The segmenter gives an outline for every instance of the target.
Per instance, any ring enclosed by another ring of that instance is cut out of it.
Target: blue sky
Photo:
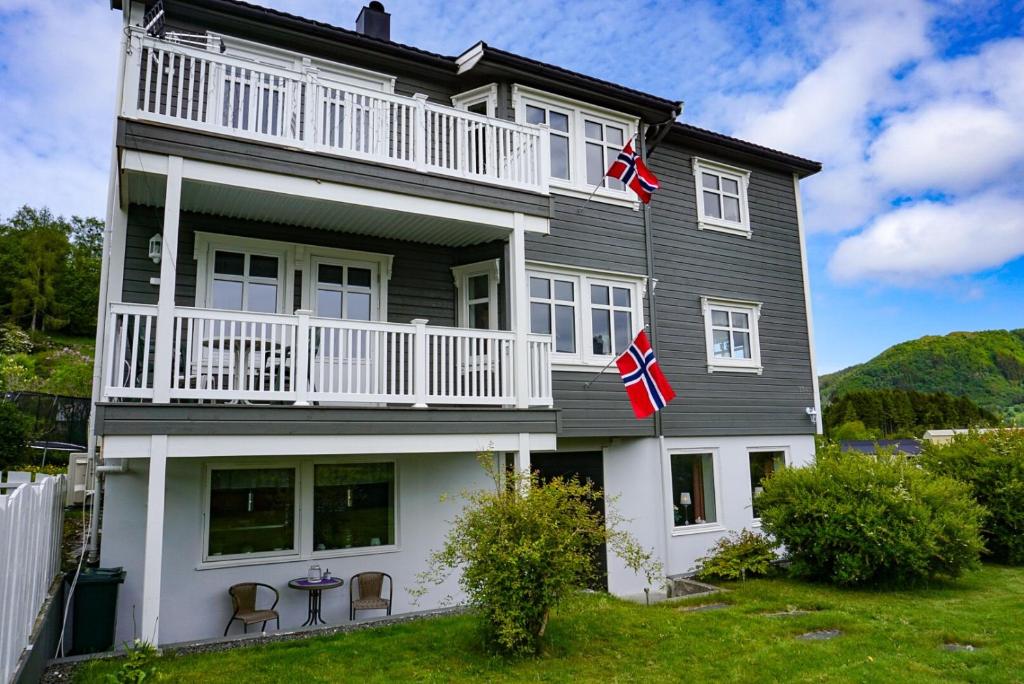
[[[826,373],[867,359],[894,343],[922,335],[964,330],[1024,327],[1024,2],[877,0],[870,2],[634,2],[618,0],[389,0],[394,40],[447,54],[458,54],[477,40],[663,96],[686,101],[685,121],[822,161],[826,170],[803,184],[819,370]],[[9,216],[20,204],[45,205],[62,214],[103,215],[109,162],[119,21],[106,0],[0,0],[0,216]],[[352,26],[362,2],[350,0],[260,0],[279,9],[343,26]]]

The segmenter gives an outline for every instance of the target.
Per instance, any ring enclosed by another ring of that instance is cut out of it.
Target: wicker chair
[[[243,622],[243,632],[247,633],[247,625],[262,622],[261,631],[265,631],[267,621],[276,620],[277,629],[280,629],[279,613],[275,610],[279,600],[279,593],[274,587],[261,583],[241,583],[231,586],[228,591],[231,597],[234,611],[224,631],[226,637],[232,623],[236,620]],[[275,599],[270,609],[256,609],[256,600],[259,587],[263,587],[273,592]]]
[[[353,576],[350,581],[350,620],[354,620],[356,610],[386,610],[386,614],[390,616],[393,596],[393,580],[389,574],[378,572],[365,572]],[[384,579],[387,578],[388,592],[388,598],[383,598]]]

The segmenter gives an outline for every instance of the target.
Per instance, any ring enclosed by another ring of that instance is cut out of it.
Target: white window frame
[[[532,276],[572,281],[577,292],[574,315],[576,342],[576,353],[555,352],[552,345],[551,362],[553,371],[591,371],[595,368],[603,368],[614,358],[615,354],[599,355],[592,352],[592,325],[590,285],[595,284],[630,289],[633,334],[644,327],[643,302],[646,295],[647,280],[645,276],[592,269],[576,269],[540,262],[527,262],[527,283]],[[617,372],[616,368],[608,368],[606,372]],[[531,304],[534,298],[528,297]],[[554,333],[551,340],[554,346]]]
[[[666,523],[672,537],[709,533],[717,533],[727,530],[723,521],[723,495],[720,451],[718,447],[697,447],[695,448],[672,448],[663,450],[662,466],[664,487],[663,494],[668,503],[665,509]],[[676,526],[673,514],[675,503],[673,499],[671,461],[672,455],[692,454],[697,455],[710,454],[712,459],[713,479],[715,490],[715,505],[716,521],[690,525]]]
[[[278,313],[290,314],[295,295],[293,275],[295,271],[302,271],[301,309],[312,310],[315,288],[311,286],[314,262],[319,259],[361,267],[370,267],[373,272],[371,306],[375,311],[370,319],[376,321],[387,321],[388,284],[392,275],[393,255],[319,246],[301,243],[292,243],[201,231],[196,231],[193,257],[197,263],[196,291],[194,303],[195,308],[208,308],[207,302],[212,282],[215,250],[242,252],[252,252],[269,256],[279,256],[283,269],[279,286],[279,300]]]
[[[757,302],[705,297],[701,297],[701,306],[705,327],[705,336],[708,373],[723,372],[750,373],[762,374],[763,370],[759,339],[759,322],[762,304]],[[731,329],[731,313],[739,313],[748,315],[751,357],[743,359],[715,357],[713,342],[711,309],[728,311],[730,315],[730,331]]]
[[[348,455],[335,457],[323,456],[298,456],[285,459],[267,457],[219,459],[206,462],[203,467],[202,484],[203,488],[199,512],[201,545],[195,569],[200,570],[339,558],[400,552],[402,548],[401,487],[401,460],[393,455]],[[208,556],[212,471],[218,469],[234,470],[245,469],[292,469],[296,472],[295,529],[294,549],[282,552],[266,552],[225,556]],[[394,544],[318,551],[313,548],[315,473],[315,465],[360,464],[366,463],[392,463],[394,470]]]
[[[492,118],[496,118],[498,96],[497,98],[497,83],[492,83],[460,93],[451,97],[451,101],[454,108],[463,111],[468,111],[469,107],[482,103],[486,103],[486,116]]]
[[[218,566],[234,564],[240,561],[250,561],[261,562],[270,559],[296,560],[301,557],[302,531],[301,533],[302,511],[301,505],[302,475],[298,464],[279,461],[268,463],[256,463],[251,462],[240,462],[210,463],[204,468],[201,518],[202,522],[202,535],[201,562],[205,565]],[[212,500],[212,478],[214,470],[272,470],[292,470],[294,474],[294,501],[293,548],[287,550],[211,556],[209,550],[210,526],[211,522],[210,507]]]
[[[488,318],[490,331],[499,329],[498,320],[499,313],[498,302],[498,287],[501,281],[501,260],[497,258],[474,263],[451,267],[457,295],[457,326],[464,328],[469,327],[469,310],[471,305],[486,301],[488,305]],[[469,279],[486,274],[488,278],[488,296],[486,300],[469,300]]]
[[[556,95],[514,83],[512,90],[512,102],[516,122],[526,123],[526,106],[531,105],[546,109],[553,109],[569,115],[569,180],[551,176],[548,183],[553,193],[587,198],[594,190],[594,186],[588,184],[586,176],[586,153],[585,120],[590,119],[605,125],[612,125],[623,128],[625,140],[630,140],[636,135],[639,125],[639,119],[622,113]],[[593,200],[638,208],[639,202],[634,193],[627,188],[619,189],[599,186],[593,196]]]
[[[747,457],[748,481],[750,478],[749,470],[750,466],[750,457],[752,453],[775,452],[782,452],[783,456],[783,463],[784,467],[791,467],[790,450],[790,446],[759,446],[747,447],[746,452]],[[761,523],[761,519],[753,515],[753,490],[749,491],[750,499],[750,508],[751,512],[752,526],[760,527]]]
[[[742,236],[749,239],[751,235],[748,195],[750,172],[749,170],[694,156],[692,160],[692,166],[695,185],[698,223],[698,230],[712,230]],[[706,215],[704,205],[704,189],[702,183],[702,176],[704,172],[736,181],[739,189],[740,221],[733,221]]]
[[[307,292],[309,307],[317,317],[323,317],[316,309],[317,291],[320,287],[318,269],[320,264],[342,267],[344,284],[331,284],[325,288],[342,293],[342,309],[344,314],[346,305],[346,294],[350,292],[365,292],[368,288],[370,296],[370,321],[379,321],[381,309],[379,263],[375,261],[363,261],[315,253],[310,255],[309,264],[309,278],[303,283]],[[349,268],[357,268],[369,270],[371,274],[370,288],[348,285],[347,280]]]

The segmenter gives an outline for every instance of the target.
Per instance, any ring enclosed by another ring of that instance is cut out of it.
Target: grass
[[[201,655],[164,656],[158,664],[167,681],[244,682],[452,682],[467,681],[516,682],[633,681],[854,682],[876,681],[929,682],[947,681],[1024,682],[1024,569],[988,566],[957,581],[909,591],[845,590],[782,579],[757,580],[731,585],[729,593],[648,607],[627,603],[606,595],[580,594],[553,614],[543,656],[509,661],[482,653],[471,615],[453,616],[340,635]],[[76,683],[102,682],[117,666],[117,661],[94,661],[77,672]],[[794,638],[808,631],[835,628],[844,633],[832,641],[808,642]],[[680,605],[726,602],[730,607],[708,612],[681,612]],[[949,652],[941,646],[955,642],[979,646],[975,652]],[[796,609],[814,611],[796,617],[765,617],[763,613]]]

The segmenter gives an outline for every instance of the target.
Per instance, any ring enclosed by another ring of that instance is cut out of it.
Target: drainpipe
[[[127,51],[129,46],[128,28],[130,24],[132,2],[126,2],[124,10],[123,28],[120,45],[115,105],[115,127],[112,137],[110,174],[109,178],[105,229],[104,233],[99,296],[97,306],[97,326],[95,346],[95,357],[92,381],[92,404],[89,417],[87,451],[89,462],[93,464],[92,481],[92,509],[87,547],[87,561],[90,565],[98,562],[99,543],[98,538],[102,480],[100,476],[102,466],[97,466],[97,439],[95,431],[95,407],[101,396],[106,329],[108,286],[113,237],[112,231],[114,208],[120,199],[116,191],[119,167],[118,160],[116,120],[123,98]]]

